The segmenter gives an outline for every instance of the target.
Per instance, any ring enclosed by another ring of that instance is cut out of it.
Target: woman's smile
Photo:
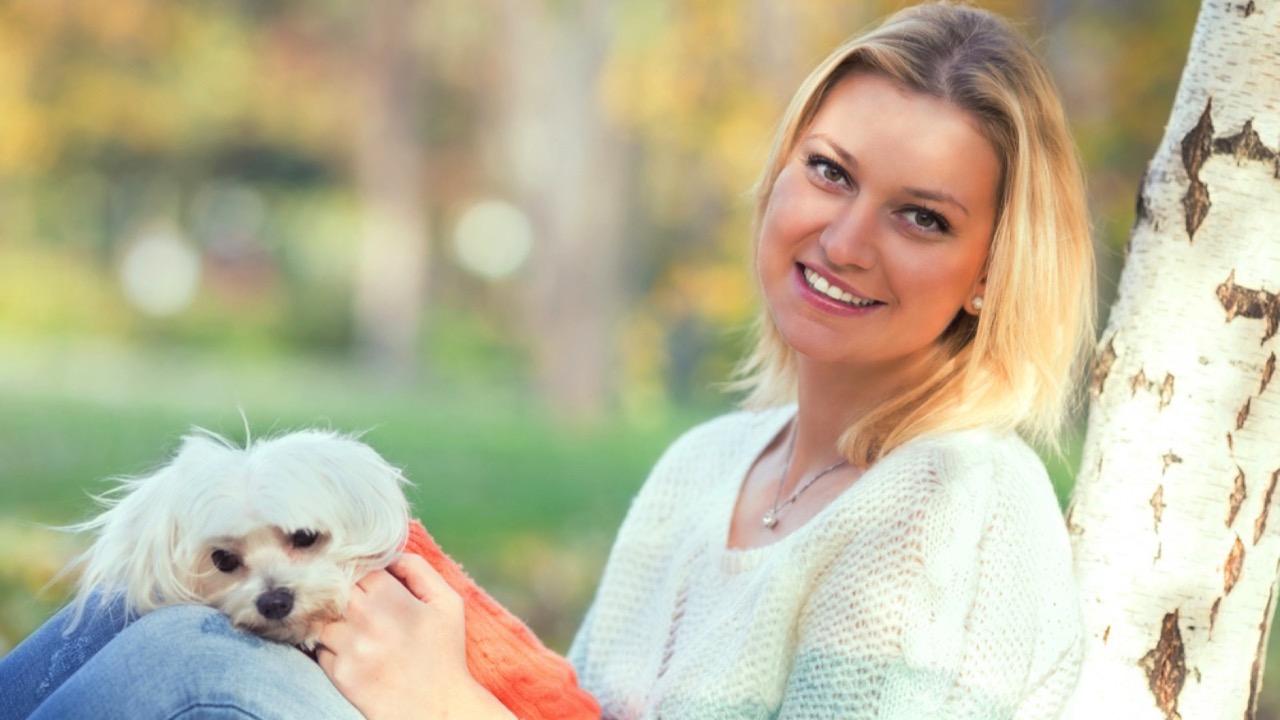
[[[802,292],[802,297],[821,310],[838,314],[864,314],[884,303],[861,295],[835,278],[830,279],[817,271],[800,264],[796,264],[798,280],[808,292]]]

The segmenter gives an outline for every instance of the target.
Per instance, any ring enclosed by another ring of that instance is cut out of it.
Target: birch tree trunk
[[[1167,132],[1142,184],[1118,299],[1102,339],[1092,381],[1092,401],[1084,458],[1068,517],[1090,636],[1081,684],[1067,718],[1249,718],[1256,709],[1280,566],[1280,513],[1269,519],[1280,471],[1280,389],[1272,381],[1280,307],[1280,85],[1280,1],[1204,0]]]

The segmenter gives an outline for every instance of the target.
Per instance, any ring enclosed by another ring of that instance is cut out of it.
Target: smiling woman
[[[1081,170],[1056,87],[1023,39],[992,16],[970,8],[923,5],[899,13],[882,26],[837,48],[806,78],[787,111],[756,189],[757,262],[767,299],[771,280],[766,262],[773,241],[775,216],[789,218],[790,205],[802,199],[819,208],[815,241],[825,263],[796,269],[820,295],[834,286],[856,298],[885,302],[883,316],[915,310],[913,297],[896,297],[891,277],[909,276],[932,297],[945,292],[956,313],[934,304],[944,319],[911,331],[930,340],[913,378],[894,373],[900,382],[847,416],[841,443],[842,453],[867,463],[922,433],[980,427],[1016,430],[1048,447],[1055,446],[1094,338],[1094,260]],[[747,407],[764,408],[797,399],[801,351],[789,345],[771,309],[760,317],[757,345],[744,363],[739,387],[748,391]],[[935,262],[958,262],[961,247],[980,259],[977,272],[934,266]],[[796,195],[792,180],[798,174],[809,175],[813,194]],[[966,289],[938,282],[943,275]],[[908,270],[904,258],[919,262]]]
[[[1054,85],[1023,39],[992,13],[941,2],[910,8],[836,49],[801,85],[785,115],[756,191],[756,270],[764,301],[757,344],[741,371],[747,409],[692,430],[665,454],[631,508],[571,657],[609,717],[1057,718],[1074,688],[1082,657],[1083,627],[1064,524],[1043,466],[1018,434],[1053,444],[1093,335],[1093,259],[1080,170]]]

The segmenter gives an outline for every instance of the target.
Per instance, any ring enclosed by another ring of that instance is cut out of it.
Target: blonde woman
[[[665,453],[635,500],[620,531],[591,609],[569,653],[583,684],[600,701],[606,718],[1056,718],[1076,682],[1082,654],[1082,620],[1064,523],[1044,466],[1022,437],[1053,447],[1093,335],[1093,260],[1081,173],[1057,92],[1039,61],[1015,31],[989,12],[954,5],[921,5],[892,16],[881,26],[840,46],[803,82],[784,117],[756,192],[755,268],[764,303],[757,346],[744,365],[745,409],[691,430]],[[416,641],[406,640],[377,656],[405,658]],[[377,701],[336,677],[358,706]],[[406,671],[404,700],[419,675]]]
[[[838,48],[806,79],[786,112],[756,192],[755,268],[763,301],[758,344],[743,368],[746,408],[688,431],[658,462],[621,527],[592,606],[569,652],[583,686],[599,700],[606,718],[714,719],[719,718],[1055,718],[1076,684],[1084,637],[1066,533],[1045,468],[1022,437],[1053,446],[1092,334],[1093,262],[1080,172],[1056,90],[1024,40],[991,13],[961,6],[922,4]],[[180,634],[148,615],[114,640],[105,632],[103,655],[154,659],[163,644],[176,658],[152,662],[159,674],[219,676],[192,693],[262,718],[286,709],[321,717],[510,717],[471,677],[462,658],[462,606],[427,565],[406,557],[393,570],[366,577],[347,617],[326,629],[316,666],[239,643],[213,651],[207,634]],[[77,691],[101,710],[105,698],[149,687],[110,663],[90,662],[36,712],[76,707]]]

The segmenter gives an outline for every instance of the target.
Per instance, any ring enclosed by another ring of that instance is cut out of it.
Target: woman
[[[944,4],[910,8],[836,50],[804,82],[786,113],[757,191],[755,262],[765,307],[756,348],[743,367],[748,408],[691,430],[668,450],[635,500],[619,533],[595,600],[569,654],[583,682],[610,718],[1049,718],[1057,715],[1075,685],[1083,635],[1066,534],[1044,467],[1016,432],[1052,444],[1092,335],[1092,257],[1080,172],[1056,92],[1036,58],[1005,23],[986,12]],[[155,713],[172,712],[177,703],[270,713],[353,714],[333,686],[367,717],[510,717],[466,672],[458,600],[429,568],[411,557],[362,581],[345,618],[326,629],[316,671],[300,653],[205,630],[211,620],[197,609],[154,612],[114,638],[114,630],[67,657],[66,681],[36,711],[54,717],[101,693],[145,693],[116,666],[130,657],[182,678],[186,700],[157,699]],[[156,648],[171,633],[184,637],[178,648]]]
[[[879,28],[840,47],[806,79],[787,112],[756,194],[756,267],[766,306],[757,347],[746,364],[747,412],[720,418],[687,434],[667,452],[638,496],[618,537],[594,604],[569,653],[583,681],[612,717],[1055,718],[1073,689],[1081,659],[1083,633],[1065,528],[1043,465],[1015,433],[1053,440],[1092,335],[1093,262],[1080,173],[1056,91],[1027,46],[990,14],[960,7],[929,5],[903,11]]]

